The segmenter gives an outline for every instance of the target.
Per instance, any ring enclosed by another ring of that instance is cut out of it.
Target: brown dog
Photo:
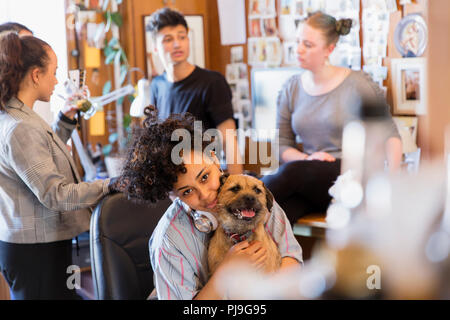
[[[270,272],[277,270],[281,262],[281,257],[277,247],[273,240],[267,233],[264,227],[265,217],[269,214],[273,204],[273,196],[269,190],[264,186],[263,182],[253,177],[244,175],[229,175],[223,183],[219,192],[217,202],[219,226],[211,239],[208,250],[208,261],[210,274],[213,274],[217,267],[221,263],[229,249],[238,242],[245,240],[249,241],[256,240],[261,241],[264,247],[268,250],[265,271]]]

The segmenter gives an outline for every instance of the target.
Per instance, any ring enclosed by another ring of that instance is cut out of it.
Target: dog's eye
[[[231,191],[235,193],[239,192],[241,189],[240,185],[237,185],[233,187],[228,190]]]
[[[255,187],[253,188],[256,194],[258,194],[262,193],[262,190],[257,187]]]

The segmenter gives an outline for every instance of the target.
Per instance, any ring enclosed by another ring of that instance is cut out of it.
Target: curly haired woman
[[[260,242],[240,242],[230,249],[222,264],[212,276],[208,279],[207,250],[211,233],[200,231],[194,220],[195,213],[201,211],[209,213],[210,221],[214,221],[216,200],[222,174],[218,161],[213,153],[208,152],[210,143],[201,139],[200,147],[196,145],[195,136],[203,137],[203,132],[195,132],[193,115],[187,114],[182,115],[174,114],[164,121],[159,121],[155,108],[147,108],[145,112],[147,117],[144,123],[144,128],[137,133],[132,146],[129,150],[122,177],[127,183],[126,194],[131,197],[153,202],[170,196],[175,200],[164,214],[153,233],[149,243],[150,256],[158,299],[223,299],[223,294],[217,285],[226,266],[236,259],[243,259],[251,263],[256,269],[264,265],[266,251]],[[266,225],[278,245],[282,258],[281,269],[299,265],[302,261],[302,251],[292,232],[291,226],[282,209],[275,203]],[[178,130],[188,134],[190,151],[180,153],[179,141],[174,141],[173,136]]]

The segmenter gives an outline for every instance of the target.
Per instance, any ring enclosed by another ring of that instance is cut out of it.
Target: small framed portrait
[[[264,19],[262,20],[264,35],[267,37],[272,37],[277,36],[278,32],[277,31],[276,21],[275,18],[267,18],[269,19]]]
[[[281,15],[291,15],[292,11],[293,11],[292,8],[294,1],[295,0],[281,0],[280,3],[280,11]]]
[[[267,61],[268,65],[272,67],[275,66],[279,66],[280,65],[282,61],[283,55],[281,44],[279,40],[279,38],[273,38],[266,41],[267,49]]]
[[[226,79],[229,84],[236,83],[238,80],[239,79],[238,68],[237,64],[227,64],[226,67]]]
[[[297,49],[297,43],[295,42],[283,42],[284,63],[286,65],[296,65],[298,64],[296,51]]]
[[[248,62],[250,65],[254,65],[257,62],[258,58],[258,41],[255,40],[257,39],[250,39],[252,38],[248,39]]]
[[[426,114],[426,109],[427,90],[426,85],[426,63],[425,58],[405,58],[401,59],[391,59],[393,101],[394,113],[396,115],[407,115]]]
[[[230,50],[231,54],[231,63],[242,63],[244,60],[244,56],[243,47],[241,46],[235,46],[230,48],[232,49]]]
[[[249,16],[251,17],[260,16],[262,13],[261,5],[260,0],[249,0]]]
[[[263,0],[264,5],[264,14],[267,16],[276,16],[276,11],[275,0]]]
[[[294,15],[299,17],[304,18],[306,15],[306,5],[304,0],[295,0],[294,9]]]
[[[239,106],[238,109],[242,114],[243,116],[243,120],[249,122],[251,122],[252,118],[252,105],[250,100],[246,99],[244,100],[240,100],[238,103]]]
[[[243,80],[239,80],[239,81],[237,84],[237,96],[239,100],[246,100],[250,99],[249,87],[249,83],[247,79]]]
[[[239,63],[238,65],[237,63],[238,74],[238,78],[241,79],[248,79],[248,73],[247,64],[243,63]]]
[[[258,18],[256,19],[249,19],[249,36],[252,37],[262,37],[261,21],[262,20]]]
[[[402,141],[403,153],[409,153],[417,151],[417,136],[418,118],[413,116],[394,116],[393,119],[396,125],[400,135]]]

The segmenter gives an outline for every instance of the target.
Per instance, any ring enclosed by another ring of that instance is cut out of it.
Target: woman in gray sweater
[[[276,174],[264,177],[263,181],[276,197],[292,223],[306,213],[325,211],[331,199],[327,191],[340,173],[340,162],[342,147],[342,134],[345,124],[357,117],[358,100],[369,98],[385,99],[377,84],[373,82],[367,74],[349,69],[330,65],[328,57],[333,51],[340,36],[349,34],[352,23],[351,19],[342,19],[338,21],[334,18],[318,11],[309,17],[301,27],[299,33],[297,54],[300,65],[305,71],[290,78],[284,85],[278,96],[277,125],[280,136],[280,159],[283,164]],[[401,140],[394,123],[390,117],[391,128],[386,141],[386,155],[390,170],[394,170],[400,166],[402,152]],[[296,147],[297,142],[303,143],[303,152]]]

